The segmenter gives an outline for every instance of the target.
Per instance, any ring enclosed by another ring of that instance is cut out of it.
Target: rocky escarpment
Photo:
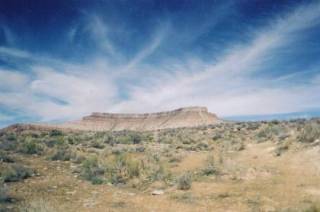
[[[203,107],[187,107],[170,111],[154,113],[132,114],[110,113],[99,113],[95,112],[88,116],[83,117],[81,120],[69,122],[61,124],[38,124],[16,125],[12,126],[15,128],[38,129],[48,130],[52,129],[71,130],[106,131],[119,131],[124,130],[147,131],[164,129],[188,127],[195,127],[220,123],[221,121],[215,114],[208,112],[207,108]]]
[[[154,130],[172,128],[189,127],[193,127],[214,124],[221,122],[216,115],[208,112],[207,108],[203,107],[188,107],[186,108],[182,108],[171,111],[155,113],[133,114],[102,113],[93,113],[90,115],[82,118],[82,120],[63,124],[63,126],[70,129],[89,130],[99,131],[110,130],[118,131],[121,130],[139,130],[137,131]]]

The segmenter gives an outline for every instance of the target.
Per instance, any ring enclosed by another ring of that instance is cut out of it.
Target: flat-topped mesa
[[[114,131],[125,130],[129,130],[144,131],[155,130],[171,128],[192,127],[215,124],[221,122],[215,114],[209,113],[206,107],[188,107],[184,108],[180,108],[175,110],[162,112],[152,113],[133,114],[127,113],[101,113],[95,112],[88,116],[83,117],[82,120],[68,123],[64,124],[64,126],[73,129],[87,130],[100,131],[106,131],[110,130]]]
[[[209,112],[206,107],[188,107],[184,108],[180,108],[175,110],[162,112],[152,113],[133,114],[127,113],[101,113],[95,112],[88,116],[83,117],[81,120],[68,122],[61,124],[43,124],[39,123],[35,124],[27,124],[10,127],[16,130],[23,129],[30,129],[28,130],[36,129],[47,130],[56,129],[68,131],[78,130],[89,131],[119,131],[124,130],[145,131],[149,131],[174,128],[195,127],[216,124],[223,122],[214,114]]]
[[[148,118],[155,118],[164,117],[172,115],[175,115],[179,113],[192,112],[204,113],[208,113],[208,111],[206,107],[183,107],[185,108],[181,108],[170,111],[159,112],[153,113],[107,113],[93,112],[91,115],[83,117],[82,121],[83,120],[101,119],[110,118],[126,118],[130,119],[132,118],[136,119],[143,118],[141,119]]]

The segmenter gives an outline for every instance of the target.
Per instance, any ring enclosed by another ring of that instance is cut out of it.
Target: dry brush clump
[[[36,154],[40,155],[44,150],[44,148],[42,144],[37,140],[30,137],[26,137],[24,141],[21,144],[18,150],[20,152],[26,154]]]
[[[9,164],[1,165],[0,168],[0,178],[5,182],[15,182],[20,181],[27,178],[32,176],[34,173],[35,172],[31,169],[19,164],[15,164],[15,163],[13,164]]]
[[[201,174],[207,176],[212,175],[216,175],[220,173],[219,169],[216,164],[214,157],[211,153],[207,158],[206,161],[205,167],[201,169]]]
[[[4,181],[1,177],[0,179],[0,203],[2,203],[10,201],[10,197],[8,193],[8,189],[4,182]],[[0,209],[1,211],[1,206]]]
[[[114,185],[130,185],[134,187],[144,187],[149,184],[155,181],[161,181],[168,182],[171,178],[171,174],[163,163],[159,160],[145,156],[138,158],[131,155],[135,153],[121,152],[117,154],[113,154],[98,158],[97,156],[90,157],[83,161],[81,168],[80,174],[83,178],[92,182],[93,184],[110,183]]]
[[[39,199],[35,199],[24,203],[18,208],[20,212],[52,212],[63,211],[58,204],[59,203],[53,203],[48,201],[48,200],[41,198]]]
[[[12,163],[15,162],[14,158],[10,156],[9,156],[8,152],[4,151],[1,151],[0,149],[0,162],[8,163]]]
[[[82,163],[81,170],[81,176],[85,179],[93,183],[94,184],[101,184],[105,181],[104,180],[105,167],[103,167],[97,157],[93,156],[91,156],[83,161]]]
[[[183,174],[177,179],[177,189],[182,190],[189,190],[191,188],[192,184],[192,174],[189,172],[187,172]]]
[[[298,137],[297,136],[298,141],[305,143],[311,143],[315,141],[320,139],[320,125],[319,123],[315,121],[311,121],[311,122],[305,124],[300,131]]]

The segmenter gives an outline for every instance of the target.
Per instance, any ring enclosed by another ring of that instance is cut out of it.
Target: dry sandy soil
[[[94,155],[106,166],[119,154],[127,154],[134,160],[141,162],[151,155],[158,155],[159,159],[155,164],[164,164],[171,177],[144,181],[141,173],[120,183],[109,180],[107,171],[100,175],[102,181],[97,184],[83,177],[82,171],[84,163],[71,158],[65,161],[47,159],[54,147],[44,146],[41,153],[29,154],[18,148],[10,149],[0,146],[17,164],[21,164],[35,171],[32,176],[17,182],[6,182],[5,186],[8,190],[7,194],[12,199],[1,203],[3,210],[22,211],[319,211],[320,197],[320,147],[319,143],[320,125],[318,120],[306,121],[283,122],[235,123],[197,128],[169,130],[150,132],[137,143],[119,142],[109,143],[103,140],[103,146],[93,145],[102,135],[91,133],[91,137],[82,133],[78,143],[70,142],[66,146],[84,157]],[[17,132],[11,132],[17,135],[18,142],[24,142],[18,137],[39,133],[35,140],[49,139],[56,136],[49,136],[44,132]],[[181,176],[187,175],[192,177],[186,181],[190,188],[180,188]],[[6,142],[9,132],[2,132],[2,143]],[[67,136],[75,136],[73,133],[58,135],[68,141]],[[205,172],[209,164],[214,165],[213,172]],[[1,162],[1,167],[7,167],[9,163]],[[136,147],[143,147],[142,150],[135,150]]]

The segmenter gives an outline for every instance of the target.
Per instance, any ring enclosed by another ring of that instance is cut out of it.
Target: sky
[[[104,112],[155,112],[189,106],[206,106],[212,112],[225,119],[244,120],[258,120],[272,118],[292,118],[320,116],[320,1],[301,0],[117,0],[3,0],[0,5],[0,127],[19,122],[59,122],[76,119],[95,111]]]

